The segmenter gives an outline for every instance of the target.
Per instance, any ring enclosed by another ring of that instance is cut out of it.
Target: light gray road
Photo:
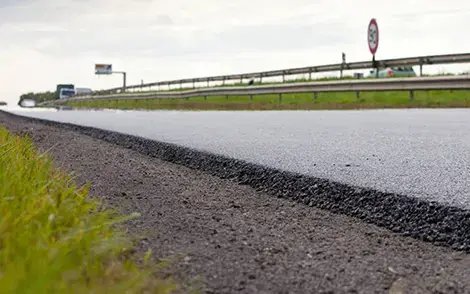
[[[434,200],[461,207],[470,208],[470,109],[416,110],[323,111],[205,112],[157,111],[153,112],[125,111],[39,111],[32,112],[12,111],[13,113],[63,122],[67,122],[127,133],[204,150],[274,167],[334,180],[345,183]]]

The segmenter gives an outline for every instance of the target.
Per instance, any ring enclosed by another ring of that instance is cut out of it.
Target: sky
[[[122,86],[122,75],[98,76],[94,74],[94,63],[111,63],[114,70],[127,72],[127,85],[165,80],[319,65],[341,62],[341,53],[345,51],[347,61],[362,61],[372,59],[367,44],[367,25],[372,17],[377,19],[380,37],[376,59],[470,52],[470,40],[467,36],[470,25],[470,1],[466,0],[375,0],[325,0],[241,0],[233,1],[209,0],[0,0],[0,100],[16,104],[21,93],[54,90],[58,83],[71,83],[78,87],[88,87],[96,90]],[[448,66],[426,66],[425,73],[470,70],[470,64]]]

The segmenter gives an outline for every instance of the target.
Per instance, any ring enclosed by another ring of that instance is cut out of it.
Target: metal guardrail
[[[282,99],[282,94],[295,93],[313,93],[316,98],[316,93],[325,92],[356,92],[358,96],[360,92],[373,91],[410,91],[410,98],[413,99],[413,91],[424,90],[470,90],[470,75],[462,75],[460,76],[441,76],[427,77],[405,78],[389,78],[357,80],[342,80],[317,82],[297,83],[271,85],[232,87],[202,88],[194,90],[162,92],[142,93],[115,94],[107,95],[77,97],[66,99],[50,101],[45,102],[39,105],[53,105],[76,101],[117,100],[161,99],[187,99],[192,97],[229,96],[251,96],[258,95],[279,94],[279,98]]]
[[[126,86],[125,90],[149,88],[157,86],[168,86],[177,84],[181,85],[191,83],[195,89],[195,83],[206,82],[208,83],[218,81],[224,83],[231,80],[240,80],[241,82],[245,79],[282,76],[284,81],[286,75],[303,74],[309,74],[309,79],[311,79],[311,74],[313,73],[337,71],[366,69],[373,68],[382,68],[394,66],[420,66],[420,75],[422,75],[422,65],[428,65],[462,63],[470,62],[470,53],[464,53],[460,54],[434,55],[381,60],[377,60],[375,64],[371,61],[367,61],[314,66],[267,71],[228,75],[211,76],[207,77],[180,79],[163,81],[151,83],[132,85]],[[96,91],[99,93],[114,93],[123,89],[122,87]]]

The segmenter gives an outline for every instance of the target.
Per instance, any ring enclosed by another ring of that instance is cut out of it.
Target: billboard
[[[100,75],[108,75],[112,74],[112,65],[110,64],[95,64],[95,74]]]

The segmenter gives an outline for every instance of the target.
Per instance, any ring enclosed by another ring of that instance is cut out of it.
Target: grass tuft
[[[99,201],[88,197],[88,186],[76,187],[71,176],[53,166],[51,158],[45,153],[39,153],[28,137],[20,137],[12,134],[0,125],[0,293],[70,293],[168,293],[177,288],[171,280],[157,279],[152,268],[144,266],[138,266],[135,258],[127,254],[133,245],[123,229],[116,225],[138,216],[119,216],[116,211],[103,208]],[[150,257],[146,255],[145,262]]]

